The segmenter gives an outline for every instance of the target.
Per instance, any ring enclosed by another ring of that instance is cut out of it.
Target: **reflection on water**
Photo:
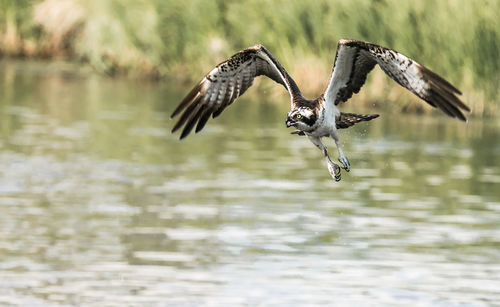
[[[169,88],[169,83],[156,84],[106,79],[69,72],[58,73],[36,64],[15,64],[0,62],[0,87],[2,94],[0,113],[0,305],[29,306],[90,306],[311,305],[334,304],[341,305],[484,306],[500,301],[500,221],[500,128],[498,120],[471,120],[467,125],[444,117],[427,118],[389,115],[343,132],[344,146],[354,169],[337,184],[330,177],[320,153],[304,138],[290,135],[283,123],[287,105],[242,102],[231,107],[219,120],[210,122],[202,133],[180,142],[168,132],[173,124],[167,116],[185,90]]]

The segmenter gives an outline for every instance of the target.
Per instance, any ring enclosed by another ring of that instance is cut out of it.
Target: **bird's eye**
[[[296,117],[297,119],[301,119],[302,117],[302,115],[301,114],[297,114]]]

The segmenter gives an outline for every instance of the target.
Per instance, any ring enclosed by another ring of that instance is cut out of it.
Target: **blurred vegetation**
[[[341,38],[360,39],[390,47],[408,55],[447,78],[464,91],[464,98],[477,115],[498,114],[500,109],[499,87],[500,79],[500,1],[473,1],[463,0],[435,1],[431,0],[413,1],[383,0],[319,0],[312,2],[293,0],[206,1],[202,0],[178,1],[172,0],[0,0],[0,55],[69,59],[88,64],[101,72],[112,75],[122,74],[157,77],[166,76],[180,76],[175,79],[192,83],[219,62],[241,49],[256,43],[262,43],[279,59],[308,95],[315,95],[324,89],[334,57],[337,41]],[[384,100],[397,101],[402,108],[409,109],[407,102],[414,99],[392,83],[379,71],[371,76],[368,84],[358,97],[368,103]]]

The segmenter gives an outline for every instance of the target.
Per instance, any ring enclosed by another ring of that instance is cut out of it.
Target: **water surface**
[[[353,169],[338,184],[331,179],[319,151],[305,138],[289,134],[284,124],[287,103],[265,103],[244,99],[230,108],[216,121],[210,121],[204,131],[181,142],[169,133],[173,123],[168,116],[187,89],[164,80],[161,84],[103,78],[66,69],[52,69],[43,64],[0,62],[0,296],[0,306],[249,306],[333,305],[490,306],[500,301],[500,127],[498,119],[472,120],[466,124],[442,116],[428,117],[383,115],[380,119],[343,131],[342,138]],[[333,142],[327,142],[334,154]]]

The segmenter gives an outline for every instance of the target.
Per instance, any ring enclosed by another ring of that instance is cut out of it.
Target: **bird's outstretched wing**
[[[172,114],[172,118],[183,112],[180,118],[172,129],[172,133],[184,126],[180,138],[186,137],[197,123],[195,132],[199,132],[205,125],[210,116],[214,118],[218,116],[223,110],[246,91],[253,83],[254,78],[261,75],[265,75],[286,88],[290,94],[292,106],[298,96],[302,96],[297,86],[282,66],[272,55],[266,48],[261,45],[256,45],[240,51],[225,61],[219,64],[202,79],[179,104]]]
[[[365,82],[367,74],[378,64],[385,73],[399,84],[432,106],[440,109],[451,117],[456,117],[465,121],[466,119],[461,110],[470,112],[469,108],[456,96],[462,93],[448,82],[433,72],[402,54],[387,48],[361,41],[343,39],[339,41],[334,65],[328,86],[325,92],[325,98],[327,102],[337,105],[348,100],[354,93],[358,93]]]

